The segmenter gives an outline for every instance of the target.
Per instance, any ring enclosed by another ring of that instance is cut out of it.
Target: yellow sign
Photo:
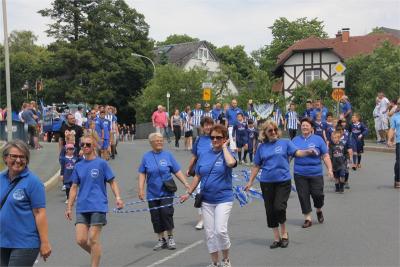
[[[211,99],[211,88],[204,88],[203,91],[203,100],[206,101],[210,101]]]
[[[341,62],[338,62],[334,67],[334,71],[339,75],[343,73],[346,69],[345,65]]]
[[[344,90],[340,88],[337,88],[333,90],[331,95],[334,100],[338,102],[345,94]]]

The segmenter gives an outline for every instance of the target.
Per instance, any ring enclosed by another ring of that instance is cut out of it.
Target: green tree
[[[256,61],[260,68],[270,73],[276,63],[278,55],[295,43],[296,41],[313,36],[327,39],[328,35],[324,30],[323,21],[318,20],[318,18],[308,19],[305,17],[290,21],[286,18],[282,17],[274,21],[273,25],[268,28],[271,29],[273,38],[271,44],[252,52],[252,56]]]
[[[169,65],[157,66],[156,75],[149,83],[140,96],[135,99],[135,101],[131,101],[130,105],[136,109],[138,115],[137,120],[140,122],[146,122],[151,121],[151,116],[157,105],[167,106],[166,97],[168,91],[170,94],[170,109],[178,108],[181,110],[187,105],[192,105],[201,100],[202,94],[202,82],[207,81],[207,72],[196,68],[186,71],[174,65],[168,64]]]
[[[201,41],[197,38],[191,37],[189,35],[185,34],[182,35],[178,34],[171,34],[173,35],[169,35],[164,41],[157,42],[156,45],[157,46],[162,46],[167,45],[185,43],[190,42],[194,42]]]

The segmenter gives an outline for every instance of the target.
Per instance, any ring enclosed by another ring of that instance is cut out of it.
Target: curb
[[[380,152],[387,153],[395,153],[395,149],[394,148],[384,147],[369,146],[365,146],[364,149],[366,151]]]
[[[46,192],[50,190],[55,186],[58,184],[59,177],[60,173],[60,170],[58,170],[53,176],[44,183],[45,188]]]

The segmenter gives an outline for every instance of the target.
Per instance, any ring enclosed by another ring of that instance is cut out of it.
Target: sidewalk
[[[389,147],[385,144],[377,144],[375,141],[371,140],[366,140],[365,143],[364,150],[367,151],[381,152],[388,153],[395,153],[395,147]]]

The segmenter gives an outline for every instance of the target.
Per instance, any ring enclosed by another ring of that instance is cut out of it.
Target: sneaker
[[[157,243],[153,248],[154,251],[156,251],[167,248],[167,243],[165,239],[166,238],[161,238],[163,239],[159,239]]]
[[[224,267],[231,267],[231,264],[229,259],[224,259],[221,263],[221,265],[219,266]]]
[[[176,244],[173,237],[169,237],[168,239],[167,248],[170,250],[175,250],[176,248]]]
[[[217,263],[212,263],[207,266],[208,267],[217,267],[221,266]]]
[[[66,185],[63,185],[61,189],[61,191],[66,191]]]
[[[204,228],[203,221],[202,219],[201,221],[200,221],[196,224],[195,229],[200,230],[202,230]]]
[[[345,188],[346,189],[350,189],[350,187],[348,183],[345,183],[344,189]]]
[[[340,193],[340,189],[339,188],[335,188],[335,193]]]
[[[340,190],[340,194],[344,194],[344,188],[341,188]]]
[[[68,204],[68,199],[66,199],[65,202],[65,204]]]

